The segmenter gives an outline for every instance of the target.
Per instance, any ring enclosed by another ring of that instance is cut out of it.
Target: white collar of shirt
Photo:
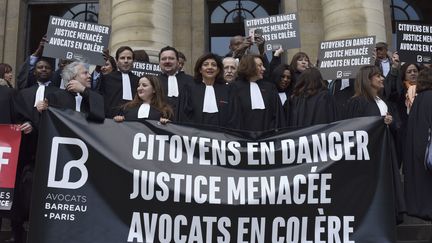
[[[177,73],[173,74],[175,75],[168,75],[168,92],[167,96],[170,97],[177,97],[179,96],[178,83],[176,76]]]
[[[62,90],[66,89],[66,83],[63,78],[61,80],[60,89],[64,89]]]
[[[342,90],[350,86],[350,84],[349,79],[341,79],[341,86],[340,90]]]
[[[75,111],[81,112],[81,109],[82,97],[78,92],[77,95],[75,97]]]
[[[287,100],[287,96],[285,92],[279,92],[279,97],[281,101],[282,105],[284,105]]]
[[[132,93],[130,79],[128,73],[122,73],[122,88],[123,92],[122,96],[123,100],[132,100]]]
[[[383,116],[387,115],[388,109],[387,105],[386,104],[383,100],[378,97],[377,98],[376,96],[375,101],[380,111],[381,116]]]
[[[44,83],[38,82],[38,88],[36,92],[35,97],[34,107],[36,107],[36,106],[39,101],[43,101],[45,96],[45,87],[49,85],[51,82],[49,81]]]
[[[250,82],[250,88],[251,108],[254,109],[265,109],[265,105],[263,99],[260,89],[257,83],[255,82]]]
[[[211,85],[206,85],[203,103],[203,108],[202,112],[209,113],[217,113],[218,111],[217,103],[215,93],[214,87]]]
[[[390,63],[388,58],[381,60],[381,64],[383,72],[383,76],[386,77],[390,70]]]
[[[142,103],[144,104],[141,104],[140,109],[139,107],[137,118],[148,118],[149,116],[150,109],[150,105],[146,103]]]

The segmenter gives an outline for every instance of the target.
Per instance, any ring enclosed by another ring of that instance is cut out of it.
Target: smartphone
[[[254,40],[255,40],[260,37],[262,37],[263,33],[263,30],[258,28],[254,30]]]

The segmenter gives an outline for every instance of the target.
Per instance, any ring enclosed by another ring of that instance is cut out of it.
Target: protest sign
[[[432,25],[425,25],[420,23],[412,22],[396,22],[397,49],[401,61],[405,62],[414,63],[432,63]]]
[[[29,243],[157,242],[395,242],[395,209],[393,187],[393,149],[388,129],[379,117],[365,117],[310,127],[296,131],[282,130],[271,134],[223,130],[214,131],[202,126],[163,125],[156,121],[117,123],[108,118],[103,124],[90,123],[83,114],[50,108],[42,116],[30,222]]]
[[[361,66],[372,64],[374,64],[373,55],[373,51],[375,47],[375,36],[369,36],[365,37],[361,37],[320,42],[319,55],[318,57],[319,63],[318,67],[322,75],[325,80],[343,79],[354,78]]]
[[[297,13],[290,13],[288,14],[275,15],[262,18],[253,19],[249,19],[244,21],[246,35],[253,36],[257,33],[256,29],[260,29],[263,31],[258,31],[259,35],[261,35],[265,40],[265,51],[277,50],[281,46],[285,49],[291,49],[300,47],[300,35],[298,18]]]
[[[43,55],[47,57],[70,59],[78,59],[89,64],[104,65],[105,61],[102,54],[103,50],[108,48],[108,46],[110,35],[110,27],[108,26],[92,23],[60,18],[61,17],[50,16],[47,32],[47,42],[44,47]]]
[[[0,189],[0,210],[10,210],[12,206],[13,202],[13,198],[15,185],[16,173],[17,168],[19,151],[21,138],[21,132],[17,126],[13,125],[0,125]]]
[[[133,67],[131,71],[133,73],[137,76],[140,77],[144,75],[149,75],[158,76],[161,72],[159,65],[159,64],[152,63],[138,62],[134,62],[133,65]]]

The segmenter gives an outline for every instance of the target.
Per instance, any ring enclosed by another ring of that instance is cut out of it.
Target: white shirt
[[[383,116],[387,115],[388,109],[387,105],[386,104],[383,100],[378,97],[377,98],[376,96],[375,101],[380,111],[381,116]]]
[[[217,113],[218,111],[217,103],[215,93],[214,87],[211,85],[206,85],[206,86],[203,103],[203,108],[202,112],[209,113]]]
[[[255,82],[250,82],[250,91],[251,97],[250,95],[251,101],[251,105],[252,109],[265,109],[265,106],[261,92],[257,83]]]

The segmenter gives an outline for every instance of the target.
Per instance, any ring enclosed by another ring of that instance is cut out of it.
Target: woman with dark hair
[[[357,74],[355,81],[355,93],[353,97],[348,101],[347,114],[347,118],[370,116],[383,116],[385,124],[389,125],[393,122],[393,118],[390,114],[387,104],[378,96],[384,87],[384,79],[379,68],[374,65],[367,65],[362,67],[361,67]]]
[[[272,72],[270,81],[275,84],[277,89],[279,98],[281,102],[285,114],[283,115],[285,119],[285,124],[287,124],[289,120],[289,99],[291,96],[293,88],[291,76],[291,73],[289,65],[285,64],[280,64]]]
[[[110,73],[114,70],[117,70],[117,67],[115,59],[111,56],[109,54],[105,61],[105,63],[102,67],[101,65],[101,73],[104,75],[106,75]]]
[[[272,83],[275,83],[278,91],[282,106],[283,105],[284,107],[287,102],[288,104],[288,100],[292,93],[293,87],[292,82],[292,78],[290,69],[289,65],[285,64],[281,64],[275,68],[272,73],[271,78]]]
[[[239,64],[238,73],[239,79],[231,85],[230,96],[230,113],[232,116],[229,123],[231,127],[245,130],[256,131],[263,131],[283,127],[285,123],[282,106],[276,89],[273,83],[264,81],[263,77],[265,69],[263,63],[262,57],[258,55],[245,55],[241,60]]]
[[[335,111],[333,97],[329,93],[319,70],[315,68],[306,69],[300,76],[292,92],[290,100],[289,110],[285,112],[289,113],[289,126],[301,127],[332,122],[335,120]]]
[[[101,76],[105,76],[109,74],[114,71],[117,71],[117,65],[115,59],[110,55],[109,54],[107,49],[105,52],[104,50],[104,58],[105,62],[103,66],[96,66],[95,70],[94,71],[91,75],[92,79],[91,86],[92,89],[99,89],[100,84]]]
[[[403,85],[402,92],[405,106],[406,110],[404,113],[408,114],[416,95],[416,83],[420,68],[418,64],[412,63],[406,63],[401,66],[400,74],[401,72],[401,80]]]
[[[431,190],[432,186],[432,177],[431,172],[426,170],[424,165],[425,153],[428,142],[428,137],[432,128],[432,69],[423,69],[418,76],[416,89],[417,95],[410,110],[407,127],[407,135],[405,141],[404,166],[403,166],[405,193],[405,198],[407,206],[407,212],[409,215],[432,221],[432,194]]]
[[[302,72],[311,67],[313,67],[313,65],[310,61],[310,59],[308,55],[304,52],[297,52],[293,57],[290,64],[290,68],[292,77],[291,77],[293,84],[294,86]]]
[[[13,78],[12,67],[8,64],[4,63],[0,63],[0,85],[10,87],[8,88],[13,88],[12,83],[12,76]]]
[[[167,104],[165,96],[161,84],[159,80],[156,76],[147,75],[140,77],[138,84],[137,91],[132,101],[128,102],[121,106],[120,114],[114,117],[114,120],[118,122],[127,121],[140,121],[149,119],[150,120],[157,120],[165,123],[169,121],[173,115],[172,108]]]
[[[229,118],[228,107],[228,88],[223,78],[223,65],[220,57],[212,53],[208,53],[201,56],[197,61],[194,68],[194,81],[186,84],[184,88],[184,92],[181,93],[179,99],[179,108],[178,112],[179,116],[179,122],[220,126],[225,127]]]

